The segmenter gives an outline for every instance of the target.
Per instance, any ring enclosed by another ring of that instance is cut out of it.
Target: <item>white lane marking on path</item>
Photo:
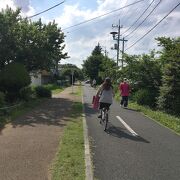
[[[124,125],[126,129],[130,131],[133,136],[138,136],[138,134],[126,123],[124,121],[121,117],[117,116],[115,117]]]
[[[83,111],[83,122],[84,138],[85,154],[85,158],[86,174],[86,180],[93,180],[93,173],[92,168],[91,157],[89,143],[88,134],[88,130],[85,116],[84,102],[83,95],[82,93],[82,97]]]

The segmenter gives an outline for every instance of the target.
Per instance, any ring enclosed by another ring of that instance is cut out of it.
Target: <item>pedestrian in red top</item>
[[[127,80],[125,77],[124,80],[121,84],[120,82],[119,88],[121,95],[122,98],[120,103],[122,107],[123,105],[126,109],[128,105],[128,98],[130,90],[130,87],[128,83],[127,84]]]

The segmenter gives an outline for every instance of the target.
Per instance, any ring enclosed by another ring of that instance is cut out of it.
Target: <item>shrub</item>
[[[48,89],[42,86],[37,86],[36,88],[35,86],[36,95],[39,97],[51,97],[52,95],[51,90]]]
[[[6,93],[7,97],[6,95],[8,101],[12,101],[16,100],[19,95],[19,90],[29,85],[31,81],[30,82],[30,77],[27,71],[24,66],[24,65],[17,63],[12,63],[7,65],[6,66],[0,73],[0,80],[1,90]]]
[[[0,107],[2,107],[4,105],[5,101],[5,96],[3,92],[0,92]]]
[[[25,87],[21,89],[20,92],[20,98],[26,101],[30,100],[32,98],[33,92],[32,88],[30,87]]]
[[[137,91],[136,91],[134,95],[133,96],[133,100],[135,101],[140,105],[147,105],[151,107],[155,106],[155,101],[156,103],[155,99],[156,97],[152,94],[154,93],[152,93],[146,89],[141,89]]]

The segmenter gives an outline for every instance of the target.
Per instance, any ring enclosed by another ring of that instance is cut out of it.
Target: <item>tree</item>
[[[87,59],[83,61],[83,71],[85,75],[86,76],[90,78],[91,80],[96,79],[97,83],[102,83],[102,80],[106,77],[110,77],[115,83],[117,71],[116,63],[111,59],[107,56],[104,56],[102,53],[102,49],[99,43],[98,44],[93,50],[91,54]]]
[[[102,49],[99,43],[98,44],[94,49],[92,52],[92,55],[102,55]]]
[[[117,67],[116,63],[111,59],[107,57],[104,57],[103,60],[103,62],[100,67],[99,76],[102,78],[100,79],[105,79],[107,77],[111,77],[112,80],[115,84],[116,82],[116,76],[118,68]]]
[[[76,65],[70,64],[63,64],[65,65],[60,65],[60,71],[59,75],[60,73],[60,78],[63,79],[68,76],[71,84],[72,84],[72,72],[73,74],[73,82],[75,82],[77,80],[81,80],[83,79],[83,75],[82,70],[77,67]]]
[[[0,90],[4,92],[5,93],[8,100],[12,102],[12,101],[16,100],[19,95],[21,89],[29,85],[31,81],[30,82],[30,77],[27,71],[24,66],[24,65],[17,63],[11,63],[7,65],[6,66],[0,73]]]
[[[159,95],[159,87],[161,83],[161,71],[159,61],[155,58],[155,54],[153,50],[150,54],[136,55],[126,55],[125,57],[126,67],[123,68],[120,72],[120,80],[124,77],[128,78],[131,82],[131,87],[133,88],[133,92],[135,99],[139,102],[143,102],[140,104],[150,105],[148,106],[155,107],[156,105],[156,100]],[[146,100],[145,102],[145,97],[143,96],[146,96]],[[138,98],[143,98],[141,99],[136,99]],[[143,101],[144,98],[144,103]]]
[[[42,23],[41,19],[35,22],[29,20],[20,16],[20,10],[13,11],[9,8],[0,12],[0,71],[8,64],[11,62],[18,62],[24,64],[27,70],[30,71],[42,69],[46,69],[48,70],[52,68],[57,68],[59,61],[64,58],[67,58],[67,53],[62,53],[65,47],[64,42],[64,34],[54,21],[46,25]]]
[[[99,73],[101,70],[101,65],[103,62],[104,57],[101,55],[92,55],[89,57],[84,61],[83,62],[83,70],[84,72],[91,80],[96,79],[97,81],[101,81],[100,76],[99,78]]]
[[[171,113],[176,113],[174,114],[180,115],[180,55],[180,38],[173,39],[162,37],[157,38],[158,42],[159,41],[158,45],[162,47],[163,47],[159,54],[161,54],[160,59],[162,63],[162,69],[163,73],[162,80],[162,85],[160,89],[160,95],[158,99],[158,102],[159,108]]]
[[[13,61],[15,60],[15,53],[17,49],[17,34],[16,34],[18,27],[18,23],[21,19],[20,14],[20,10],[18,9],[15,11],[14,11],[10,8],[7,7],[7,9],[0,12],[0,70],[4,68],[6,64],[8,64]]]
[[[51,22],[47,25],[42,23],[40,18],[39,21],[35,22],[28,22],[25,18],[20,24],[21,28],[19,32],[19,51],[17,51],[17,61],[23,63],[29,71],[42,69],[46,69],[48,70],[52,68],[57,68],[58,64],[60,60],[67,57],[67,53],[62,52],[65,47],[65,45],[61,45],[64,43],[64,35],[54,22],[52,24]]]

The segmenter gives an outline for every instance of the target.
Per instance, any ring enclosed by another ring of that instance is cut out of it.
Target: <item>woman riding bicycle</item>
[[[109,108],[113,101],[114,92],[113,91],[113,87],[111,83],[111,79],[109,77],[105,78],[105,79],[103,83],[98,90],[96,95],[99,96],[100,96],[99,103],[100,101],[99,110],[100,108],[101,114],[97,117],[100,118],[102,117],[102,111],[101,111],[104,107],[105,108],[109,110]]]

